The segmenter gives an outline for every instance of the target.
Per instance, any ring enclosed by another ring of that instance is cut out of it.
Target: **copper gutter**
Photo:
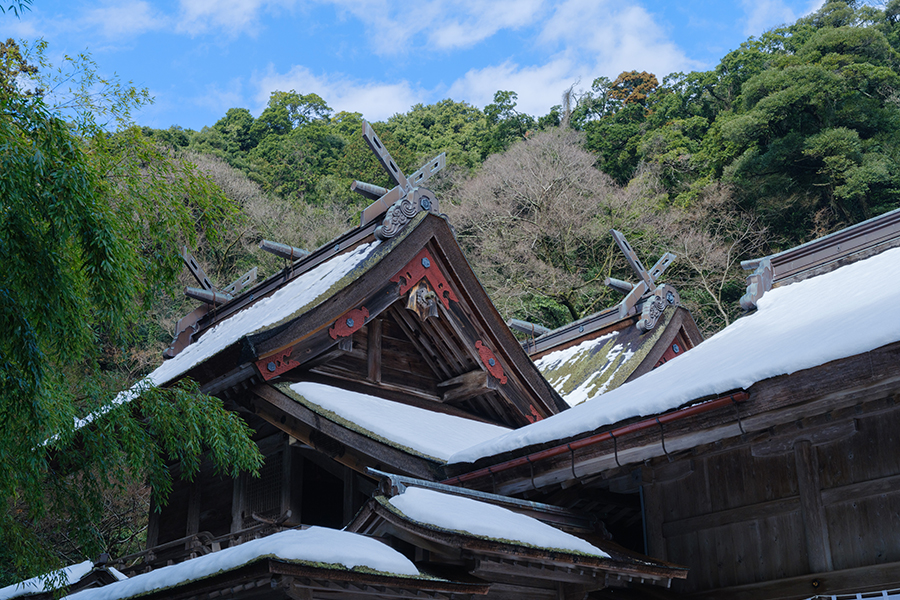
[[[538,451],[528,455],[443,480],[442,484],[460,484],[487,476],[493,476],[500,472],[531,463],[568,453],[606,441],[660,426],[664,424],[712,411],[727,405],[743,402],[749,399],[749,394],[745,391],[737,391],[712,400],[694,405],[656,417],[647,419],[561,445]]]

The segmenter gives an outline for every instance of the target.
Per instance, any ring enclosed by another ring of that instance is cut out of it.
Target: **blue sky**
[[[134,116],[138,124],[164,128],[175,125],[196,129],[215,123],[230,107],[245,107],[258,117],[272,90],[319,93],[334,110],[360,111],[370,120],[382,120],[417,103],[432,103],[447,97],[484,107],[498,90],[514,90],[519,96],[519,110],[538,116],[546,113],[570,85],[586,90],[597,76],[613,77],[625,70],[647,70],[661,77],[669,72],[712,69],[720,57],[746,39],[816,10],[823,0],[659,0],[655,2],[623,0],[497,0],[420,0],[414,3],[385,0],[38,0],[20,18],[0,14],[0,38],[46,39],[51,59],[88,50],[105,76],[114,73],[150,90],[156,102]]]

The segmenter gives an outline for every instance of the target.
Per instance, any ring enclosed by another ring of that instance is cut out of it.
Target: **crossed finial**
[[[384,214],[383,223],[375,231],[375,236],[382,240],[395,236],[418,212],[429,211],[439,214],[438,203],[435,196],[430,190],[420,187],[445,166],[446,156],[443,152],[408,177],[401,170],[367,121],[363,121],[363,137],[385,170],[397,185],[389,190],[369,183],[354,181],[350,189],[375,201],[361,213],[361,226],[371,223]]]
[[[645,331],[653,328],[666,306],[675,304],[678,300],[677,294],[671,286],[656,286],[657,280],[671,263],[678,257],[674,253],[667,252],[660,258],[648,272],[622,233],[613,229],[611,234],[633,270],[637,274],[640,281],[636,284],[612,278],[606,278],[605,284],[625,294],[625,298],[618,304],[620,319],[635,313],[635,306],[649,291],[657,298],[645,300],[642,318],[637,324],[638,328]]]

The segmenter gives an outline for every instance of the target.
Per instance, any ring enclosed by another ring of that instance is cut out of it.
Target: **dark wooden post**
[[[243,515],[245,500],[245,476],[240,475],[233,480],[232,513],[231,533],[235,533],[243,529]]]
[[[653,471],[645,467],[643,471],[643,482],[641,492],[642,496],[644,528],[647,545],[646,552],[648,556],[664,561],[668,560],[665,539],[663,532],[663,524],[664,518],[662,504],[660,496],[661,492],[661,486],[653,484]]]
[[[809,440],[802,440],[795,443],[794,452],[797,473],[801,510],[804,525],[810,571],[814,573],[833,571],[833,565],[824,506],[822,501],[817,454]]]
[[[199,520],[201,504],[201,488],[198,474],[191,483],[190,486],[185,534],[188,536],[199,533]]]
[[[368,369],[368,377],[372,382],[381,383],[382,345],[382,319],[375,319],[368,324],[368,343],[367,347]]]
[[[155,547],[158,543],[160,519],[160,514],[158,511],[158,507],[151,492],[147,531],[147,537],[146,548],[149,549]]]
[[[354,515],[354,502],[356,487],[356,476],[354,471],[350,468],[344,467],[343,484],[343,524],[345,525],[350,522]]]
[[[284,441],[282,445],[282,463],[281,486],[280,515],[285,516],[290,510],[292,518],[293,514],[291,503],[292,477],[292,449],[289,435],[284,434]]]

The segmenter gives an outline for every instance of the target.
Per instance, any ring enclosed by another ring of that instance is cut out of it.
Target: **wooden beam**
[[[348,384],[359,384],[363,389],[362,393],[372,393],[372,389],[366,389],[368,383],[362,379],[359,373],[335,364],[330,365],[321,365],[310,372],[323,378],[337,379]],[[413,399],[425,400],[434,403],[441,403],[441,397],[422,389],[401,384],[381,382],[377,384],[369,384],[379,390],[387,390],[404,394]],[[304,375],[296,378],[286,377],[287,381],[311,381],[315,378]],[[326,385],[337,387],[351,387],[347,385],[337,384],[332,381],[325,381]],[[408,402],[400,401],[406,404],[412,404],[412,400]],[[382,395],[376,392],[375,395]]]
[[[416,323],[409,315],[405,309],[400,309],[395,306],[390,310],[394,320],[400,328],[419,350],[422,357],[431,367],[434,372],[440,376],[451,376],[454,372],[442,357],[431,341],[421,330]]]
[[[661,530],[664,537],[673,537],[690,534],[695,531],[722,527],[732,524],[753,522],[770,517],[792,513],[801,510],[801,500],[796,496],[744,506],[662,523]],[[658,485],[651,488],[659,489]],[[657,558],[663,557],[652,555]]]
[[[804,525],[810,571],[815,572],[825,572],[833,570],[833,564],[824,507],[822,500],[818,459],[816,451],[809,440],[803,440],[794,445],[794,453],[797,472],[801,510]]]
[[[885,477],[864,481],[829,489],[823,490],[821,494],[823,503],[828,505],[887,494],[895,494],[900,493],[900,475],[892,475]]]
[[[855,418],[835,423],[829,422],[812,427],[805,428],[801,431],[788,430],[763,441],[755,443],[751,446],[752,456],[757,458],[789,453],[793,451],[796,443],[801,440],[808,440],[814,446],[822,444],[830,444],[854,435],[858,429]]]
[[[488,372],[481,369],[476,369],[444,381],[437,384],[438,388],[446,388],[442,394],[442,402],[448,402],[461,401],[496,390],[497,386],[496,380],[490,377]]]
[[[814,596],[863,593],[892,589],[900,587],[900,562],[889,563],[822,573],[817,573],[745,585],[707,590],[683,596],[692,600],[718,600],[725,598],[732,600],[792,600]]]
[[[382,319],[375,319],[368,324],[367,329],[367,356],[368,378],[371,382],[381,383],[382,345]]]

